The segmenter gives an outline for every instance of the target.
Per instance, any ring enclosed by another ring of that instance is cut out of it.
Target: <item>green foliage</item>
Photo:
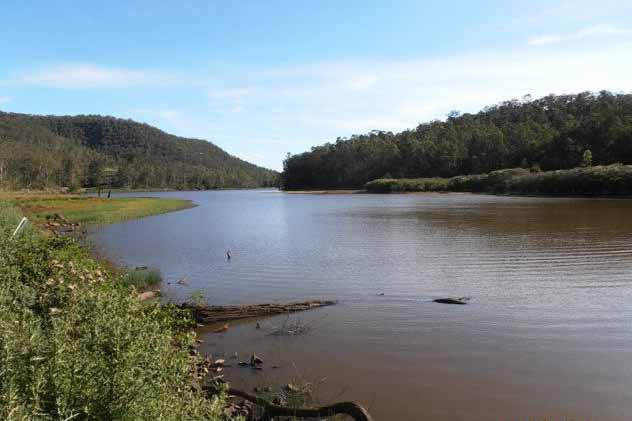
[[[148,125],[111,117],[93,116],[38,116],[10,113],[0,113],[0,189],[60,187],[74,188],[78,186],[95,187],[107,181],[120,188],[136,188],[207,189],[237,187],[265,187],[277,184],[277,173],[251,164],[230,155],[212,143],[202,140],[182,138],[168,134]]]
[[[159,285],[162,280],[162,276],[159,270],[154,268],[137,268],[127,272],[124,276],[123,280],[126,285],[132,286],[138,289]]]
[[[282,186],[285,190],[359,188],[368,182],[388,174],[397,179],[446,178],[462,175],[488,173],[505,168],[524,167],[541,168],[546,171],[572,168],[582,164],[584,151],[591,151],[591,164],[602,165],[617,163],[632,164],[632,95],[616,95],[605,91],[598,94],[587,93],[559,96],[552,95],[533,101],[529,98],[509,101],[487,108],[476,114],[451,113],[445,121],[433,121],[397,134],[377,131],[322,145],[302,154],[290,156],[283,163]]]
[[[403,192],[447,191],[460,192],[484,192],[504,194],[513,194],[577,196],[632,196],[632,165],[613,164],[609,166],[584,167],[567,170],[560,170],[544,172],[538,171],[530,171],[520,168],[495,171],[488,174],[459,176],[448,178],[412,179],[377,179],[366,184],[366,189],[371,192],[380,193]]]
[[[109,274],[72,240],[46,237],[33,230],[12,241],[9,236],[18,215],[7,202],[0,202],[0,419],[15,420],[19,419],[56,420],[74,419],[89,420],[224,420],[224,396],[208,399],[193,384],[192,369],[197,357],[189,356],[188,347],[196,339],[191,331],[192,322],[185,313],[150,302],[137,300],[135,290]]]
[[[206,304],[207,300],[207,299],[203,291],[199,289],[192,292],[189,297],[189,303],[195,305],[201,305],[199,306]]]

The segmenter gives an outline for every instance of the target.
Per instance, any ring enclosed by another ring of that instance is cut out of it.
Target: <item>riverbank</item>
[[[374,193],[421,192],[467,192],[532,196],[605,197],[627,197],[632,196],[632,165],[627,165],[616,164],[607,166],[585,167],[545,172],[535,171],[520,168],[495,171],[488,174],[468,175],[449,178],[384,179],[374,180],[366,184],[366,191]]]
[[[106,225],[175,211],[190,208],[195,206],[191,201],[179,199],[146,197],[122,198],[101,198],[79,195],[45,194],[1,193],[0,199],[13,203],[30,219],[37,223],[43,223],[50,215],[61,214],[70,222],[85,225]]]
[[[367,190],[292,190],[290,191],[284,191],[284,193],[293,194],[302,194],[323,195],[339,195],[354,194],[358,194],[367,193]]]
[[[208,398],[202,389],[190,386],[203,381],[194,368],[201,363],[201,357],[190,354],[189,349],[196,346],[195,325],[187,313],[152,301],[139,301],[137,290],[91,257],[86,249],[71,239],[46,235],[32,225],[15,238],[10,237],[22,215],[13,199],[0,200],[0,419],[26,419],[46,417],[53,419],[167,419],[218,420],[229,419],[224,415],[225,395]]]

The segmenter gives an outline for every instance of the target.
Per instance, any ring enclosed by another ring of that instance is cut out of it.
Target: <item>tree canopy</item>
[[[139,188],[200,189],[265,187],[275,185],[279,175],[275,172],[252,164],[230,155],[217,146],[205,140],[183,138],[168,134],[154,127],[128,120],[92,115],[70,116],[40,116],[10,113],[0,113],[0,188],[90,187],[100,184],[104,178],[111,179],[114,187]]]
[[[588,92],[571,95],[550,95],[533,101],[529,96],[487,107],[476,114],[462,114],[452,111],[444,121],[433,121],[419,125],[414,129],[395,134],[384,131],[375,131],[315,147],[311,151],[288,157],[284,162],[282,185],[284,189],[360,188],[373,179],[386,178],[452,177],[457,175],[478,174],[506,168],[535,166],[547,170],[565,169],[583,165],[602,165],[614,163],[632,163],[632,95],[603,91],[597,94]]]

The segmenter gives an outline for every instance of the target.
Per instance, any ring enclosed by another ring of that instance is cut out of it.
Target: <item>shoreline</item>
[[[632,200],[632,195],[627,195],[623,196],[617,195],[559,195],[504,193],[483,192],[469,191],[401,191],[383,192],[363,190],[300,190],[284,191],[282,190],[278,193],[302,195],[350,195],[354,194],[363,195],[382,195],[386,196],[391,195],[429,195],[433,194],[448,195],[482,195],[502,197],[512,197],[542,198],[544,199],[551,198],[564,199],[562,198],[575,199],[597,199],[620,200]]]

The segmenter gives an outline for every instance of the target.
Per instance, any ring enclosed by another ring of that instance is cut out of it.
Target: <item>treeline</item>
[[[421,124],[415,129],[397,133],[375,131],[315,147],[309,152],[286,157],[281,186],[286,190],[336,188],[362,188],[368,181],[380,178],[425,178],[487,173],[500,169],[517,167],[547,170],[567,169],[580,165],[588,152],[595,166],[616,163],[632,164],[632,95],[611,93],[604,91],[597,94],[587,92],[574,95],[550,96],[535,100],[527,96],[520,100],[512,100],[488,107],[476,114],[450,113],[445,121],[437,121]]]
[[[499,194],[506,194],[550,196],[632,196],[632,165],[613,164],[608,166],[584,167],[543,172],[519,168],[494,171],[488,174],[455,176],[450,178],[379,179],[368,182],[365,186],[367,191],[375,193],[420,192],[479,192]]]
[[[136,188],[202,189],[267,187],[278,184],[278,173],[259,167],[230,155],[212,143],[202,140],[183,138],[168,134],[154,127],[129,120],[98,116],[39,116],[9,113],[0,113],[0,189],[67,187],[71,189],[104,185],[120,188]]]

